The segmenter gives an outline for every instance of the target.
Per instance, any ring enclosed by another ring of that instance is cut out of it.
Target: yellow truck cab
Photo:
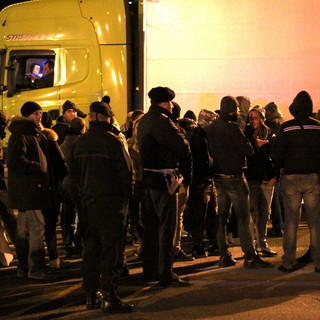
[[[111,104],[119,123],[124,121],[128,110],[126,18],[124,0],[37,0],[9,6],[2,10],[0,14],[0,77],[1,103],[2,109],[8,116],[19,115],[22,104],[27,101],[35,101],[40,104],[44,111],[49,112],[56,117],[60,113],[62,104],[67,100],[73,101],[80,110],[86,113],[91,102],[101,100],[104,95],[109,95],[111,99]],[[43,66],[48,61],[52,61],[54,66],[53,85],[37,88],[34,79],[43,77]]]

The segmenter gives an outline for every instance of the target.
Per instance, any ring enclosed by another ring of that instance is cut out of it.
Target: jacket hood
[[[295,118],[300,117],[307,117],[312,116],[313,109],[313,105],[312,100],[309,94],[305,91],[300,91],[294,99],[292,103],[289,107],[290,112]]]
[[[198,122],[199,126],[203,129],[208,126],[215,120],[220,116],[215,112],[205,109],[201,109],[200,113],[199,111]]]
[[[48,139],[49,140],[54,141],[58,141],[58,135],[54,130],[47,128],[43,128],[42,131]]]
[[[8,128],[11,133],[18,132],[20,131],[25,134],[34,134],[39,133],[40,129],[32,120],[28,120],[20,116],[16,116],[11,119],[11,122]]]
[[[283,116],[279,108],[275,102],[270,102],[265,106],[266,120],[271,121],[278,118],[283,118]]]
[[[235,97],[239,103],[240,114],[243,115],[245,116],[243,117],[247,117],[251,104],[250,99],[248,97],[242,96]]]

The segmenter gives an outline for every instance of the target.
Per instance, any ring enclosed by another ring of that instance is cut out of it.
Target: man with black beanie
[[[151,105],[149,111],[141,118],[138,130],[138,144],[144,169],[144,176],[143,178],[146,190],[146,209],[142,218],[144,226],[143,241],[143,273],[147,280],[158,280],[160,285],[164,287],[173,286],[186,286],[190,284],[186,281],[182,280],[172,271],[173,261],[173,241],[176,228],[177,206],[177,189],[182,180],[177,168],[179,167],[179,160],[189,156],[189,144],[185,136],[174,122],[175,121],[172,111],[172,101],[175,96],[174,91],[167,87],[155,87],[150,90],[148,95],[151,100]]]
[[[40,126],[42,114],[42,109],[36,102],[26,102],[21,109],[22,117],[14,117],[9,128],[11,132],[8,144],[7,164],[8,168],[8,191],[10,206],[13,209],[18,209],[16,246],[17,256],[19,261],[18,268],[18,276],[21,277],[27,276],[32,279],[41,280],[51,280],[52,276],[46,273],[45,258],[45,254],[43,240],[45,229],[45,223],[42,211],[50,207],[50,162],[48,156],[48,142],[41,130]]]
[[[221,99],[220,110],[220,117],[209,126],[206,130],[208,145],[210,152],[213,157],[214,183],[216,187],[218,199],[218,223],[217,240],[220,253],[220,267],[227,267],[235,265],[236,261],[231,256],[226,239],[226,227],[232,205],[237,216],[238,224],[238,229],[241,247],[245,254],[244,267],[249,268],[264,268],[272,266],[259,258],[252,244],[252,239],[249,228],[250,215],[249,208],[249,188],[244,173],[246,166],[246,157],[253,155],[253,148],[249,140],[245,137],[243,132],[240,127],[236,122],[239,114],[239,103],[233,96],[227,96]]]

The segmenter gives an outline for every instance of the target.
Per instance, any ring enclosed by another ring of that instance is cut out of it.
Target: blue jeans
[[[45,253],[43,240],[44,240],[45,227],[45,223],[43,215],[41,210],[27,210],[23,212],[19,211],[17,219],[17,227],[16,250],[17,255],[19,262],[19,268],[29,272],[29,275],[38,271],[45,268]]]
[[[257,239],[257,245],[262,247],[266,244],[267,232],[267,223],[270,215],[271,209],[271,205],[273,194],[274,187],[269,185],[267,181],[260,182],[258,181],[250,181],[248,182],[250,193],[250,211],[254,226],[253,225],[255,241]]]
[[[217,240],[221,256],[229,254],[228,249],[228,245],[226,239],[226,228],[232,205],[237,216],[238,230],[240,240],[240,244],[245,256],[249,259],[256,255],[255,251],[252,244],[252,239],[249,227],[250,218],[249,207],[249,190],[247,182],[244,175],[240,175],[232,177],[225,178],[218,175],[214,177],[214,182],[216,187],[218,199],[218,223],[219,223],[217,235]]]
[[[320,186],[318,174],[313,173],[311,174],[296,174],[284,175],[282,178],[282,184],[285,209],[285,218],[283,244],[284,255],[283,256],[283,266],[287,268],[292,268],[295,262],[296,254],[297,231],[301,213],[301,203],[304,199],[304,206],[307,220],[310,230],[310,234],[311,252],[313,261],[316,266],[320,266]]]

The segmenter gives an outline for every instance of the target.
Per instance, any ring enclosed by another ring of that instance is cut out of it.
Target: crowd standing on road
[[[222,97],[219,110],[214,111],[202,109],[198,117],[190,110],[180,119],[180,106],[174,102],[175,92],[167,87],[155,87],[148,92],[151,105],[146,115],[141,109],[130,112],[126,124],[120,128],[110,105],[110,96],[91,104],[88,115],[83,114],[72,101],[63,103],[63,113],[51,129],[52,121],[36,102],[30,101],[23,104],[20,117],[11,118],[6,164],[8,168],[8,191],[4,179],[3,160],[0,161],[0,210],[1,220],[16,250],[18,261],[17,276],[43,281],[52,281],[56,278],[49,271],[63,266],[57,251],[56,228],[59,214],[67,258],[82,256],[83,287],[87,297],[86,306],[87,310],[100,308],[105,312],[132,312],[134,306],[119,299],[118,291],[118,277],[129,272],[124,255],[127,230],[131,232],[133,240],[140,245],[138,253],[142,260],[143,274],[147,282],[156,281],[161,288],[190,286],[189,282],[181,278],[173,272],[173,261],[188,261],[213,255],[219,256],[219,267],[224,268],[237,264],[229,249],[234,240],[227,235],[232,227],[233,237],[239,236],[240,246],[244,253],[244,268],[272,268],[272,264],[263,260],[261,256],[273,257],[278,254],[267,243],[267,236],[283,236],[284,255],[279,270],[288,273],[296,270],[299,262],[314,262],[315,272],[320,273],[320,121],[314,116],[312,99],[305,90],[298,93],[289,108],[294,119],[285,122],[277,105],[272,101],[264,107],[259,105],[252,107],[249,97]],[[297,228],[303,209],[310,229],[310,247],[304,256],[296,259]],[[11,253],[0,227],[0,261],[4,266],[11,262],[3,258]],[[186,254],[181,245],[181,235],[185,229],[192,237],[192,252]],[[4,138],[8,118],[0,113],[0,139]],[[49,266],[46,264],[44,238],[48,248]],[[267,233],[267,224],[271,214],[273,228]],[[204,238],[209,239],[209,248],[205,246]],[[90,126],[87,131],[84,117]],[[231,226],[231,216],[236,223]],[[12,210],[18,210],[17,217]]]

